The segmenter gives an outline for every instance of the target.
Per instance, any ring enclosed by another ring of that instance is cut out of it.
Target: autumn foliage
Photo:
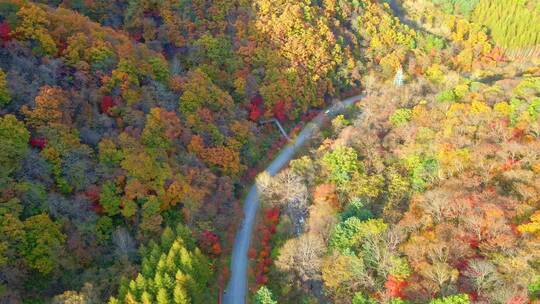
[[[113,107],[115,103],[113,97],[111,96],[103,96],[103,97],[100,104],[100,108],[102,113],[109,114],[109,110]]]
[[[203,250],[208,254],[215,256],[219,256],[222,252],[222,248],[220,242],[219,236],[212,232],[207,230],[206,230],[201,233],[201,234],[199,238],[200,245],[202,249]]]
[[[251,99],[249,107],[249,119],[253,121],[257,121],[263,114],[264,116],[264,109],[263,100],[261,96],[260,95],[256,95]]]
[[[388,275],[388,280],[384,283],[384,287],[386,288],[386,293],[389,297],[394,298],[404,298],[404,288],[406,287],[407,283],[406,281],[400,280],[396,278],[392,275]]]
[[[31,138],[29,144],[33,147],[40,149],[43,149],[45,146],[47,142],[45,138],[41,138],[42,137],[38,138]]]
[[[369,97],[314,133],[313,145],[299,151],[304,154],[269,181],[249,256],[253,261],[253,284],[265,286],[254,300],[284,303],[359,303],[380,302],[447,303],[442,301],[520,303],[537,300],[540,294],[539,261],[540,214],[538,209],[540,162],[539,158],[540,72],[538,65],[538,0],[415,0],[389,1],[208,0],[112,1],[5,0],[0,3],[0,303],[217,303],[226,281],[234,228],[242,214],[238,202],[258,174],[287,142],[272,124],[258,124],[263,120],[279,119],[293,138],[312,118],[336,100],[362,92]]]
[[[11,38],[11,28],[8,23],[7,21],[4,21],[0,23],[0,40],[2,40],[2,42],[6,42],[10,40]]]
[[[250,257],[255,260],[255,264],[254,268],[255,274],[255,282],[257,287],[265,284],[269,281],[267,275],[273,262],[271,255],[272,246],[271,243],[272,236],[276,233],[276,227],[279,221],[279,217],[280,213],[279,208],[268,208],[263,211],[263,215],[262,222],[258,225],[257,230],[259,233],[257,248],[259,249],[250,248]]]

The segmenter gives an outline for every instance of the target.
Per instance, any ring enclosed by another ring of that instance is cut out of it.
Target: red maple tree
[[[249,119],[253,121],[257,121],[264,113],[263,99],[260,95],[256,95],[251,99],[249,109]]]
[[[11,38],[11,29],[9,25],[6,21],[4,21],[0,23],[0,40],[2,40],[2,42],[6,42],[10,40]]]
[[[286,120],[286,116],[285,112],[286,110],[284,101],[279,101],[274,105],[273,109],[273,113],[276,119],[282,122]]]
[[[214,233],[210,231],[207,230],[202,232],[199,239],[201,247],[204,251],[208,253],[216,256],[221,254],[222,250],[219,237]]]
[[[102,113],[104,113],[108,114],[110,109],[115,105],[114,99],[110,96],[103,96],[100,106]]]
[[[44,138],[31,138],[29,142],[29,144],[33,147],[40,149],[42,149],[46,146],[47,140]]]
[[[406,286],[407,286],[407,282],[402,280],[397,279],[397,278],[392,275],[388,275],[387,281],[386,281],[384,285],[386,289],[387,294],[392,298],[404,298],[403,291]]]

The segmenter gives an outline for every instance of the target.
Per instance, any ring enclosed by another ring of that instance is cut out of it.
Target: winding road
[[[237,233],[233,247],[231,262],[231,275],[229,283],[224,293],[223,298],[224,304],[246,304],[247,285],[248,251],[256,215],[259,204],[259,194],[255,183],[251,187],[245,199],[243,207],[245,217]],[[278,173],[291,159],[295,154],[312,136],[315,130],[323,124],[325,120],[343,112],[347,108],[363,97],[363,95],[356,95],[343,100],[334,104],[319,114],[310,122],[305,127],[291,143],[284,147],[277,157],[270,163],[266,170],[272,176]]]

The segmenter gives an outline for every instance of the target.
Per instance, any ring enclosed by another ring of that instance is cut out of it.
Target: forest
[[[148,304],[221,303],[231,275],[231,259],[236,233],[242,223],[244,199],[251,184],[256,183],[261,202],[249,248],[248,303],[439,304],[477,303],[510,304],[540,303],[540,0],[130,0],[126,1],[28,0],[0,0],[0,304]],[[360,94],[365,95],[343,114],[329,120],[285,168],[272,177],[264,168],[288,142],[270,120],[277,120],[292,139],[317,115],[340,99]]]

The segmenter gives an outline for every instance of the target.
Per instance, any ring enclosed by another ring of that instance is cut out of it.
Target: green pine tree
[[[142,256],[141,271],[134,280],[128,281],[123,279],[120,285],[118,299],[119,303],[207,303],[216,302],[212,294],[207,292],[208,284],[212,277],[211,266],[209,261],[196,246],[190,235],[186,234],[186,230],[181,227],[175,230],[166,229],[159,245],[152,241],[146,246],[139,250]]]
[[[190,303],[187,293],[184,288],[180,283],[177,283],[174,289],[173,294],[173,299],[175,304],[186,304]]]
[[[153,301],[152,297],[150,293],[146,291],[144,291],[141,296],[141,300],[142,304],[152,304],[153,302]]]
[[[169,304],[169,297],[167,292],[165,288],[160,288],[157,293],[156,299],[157,303],[158,304]]]
[[[261,286],[255,295],[254,299],[254,303],[257,304],[277,304],[277,301],[274,300],[272,292],[265,286]]]

